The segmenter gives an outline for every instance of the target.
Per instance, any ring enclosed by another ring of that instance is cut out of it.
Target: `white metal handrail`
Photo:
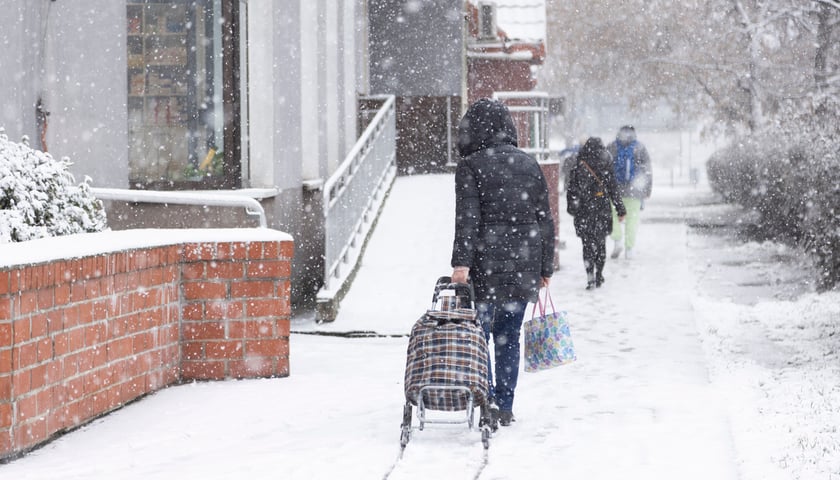
[[[547,92],[539,91],[497,91],[493,93],[493,98],[499,100],[516,99],[520,99],[543,98],[547,99],[551,96]]]
[[[348,270],[354,268],[350,253],[368,233],[370,216],[374,215],[384,195],[394,178],[396,169],[396,119],[395,96],[389,95],[370,98],[383,100],[382,105],[342,163],[325,183],[323,189],[323,203],[325,222],[325,256],[324,289],[330,289],[332,281],[342,276],[341,265],[347,265]]]
[[[532,91],[501,91],[493,93],[493,98],[505,103],[512,115],[520,114],[527,115],[529,128],[528,137],[530,144],[520,148],[536,157],[538,161],[543,162],[549,158],[548,134],[549,96],[546,92]]]
[[[355,169],[364,159],[364,155],[369,148],[371,140],[374,140],[376,135],[386,126],[385,119],[390,115],[394,115],[394,96],[376,96],[372,99],[381,98],[385,101],[360,137],[346,156],[342,163],[325,183],[324,187],[325,211],[329,209],[329,204],[340,196],[340,190],[345,184],[345,180],[354,173]]]
[[[91,188],[94,196],[100,199],[132,202],[170,204],[177,204],[205,206],[244,207],[248,215],[258,216],[260,228],[267,228],[267,223],[264,208],[256,199],[244,195],[220,193],[161,191],[104,188]]]

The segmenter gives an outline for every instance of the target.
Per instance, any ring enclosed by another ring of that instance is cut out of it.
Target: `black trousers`
[[[585,268],[587,273],[591,273],[595,272],[599,276],[602,274],[606,258],[606,236],[594,235],[592,236],[585,236],[581,238],[583,247],[583,259]]]

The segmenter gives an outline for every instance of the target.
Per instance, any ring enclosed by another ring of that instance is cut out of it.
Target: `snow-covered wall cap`
[[[243,242],[294,241],[290,234],[276,230],[260,228],[236,229],[142,229],[98,232],[45,238],[23,242],[0,244],[0,268],[49,262],[64,259],[77,258],[121,251],[188,243]]]

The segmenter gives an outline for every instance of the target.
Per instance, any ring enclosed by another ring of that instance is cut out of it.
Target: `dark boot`
[[[595,279],[595,284],[596,288],[600,288],[603,284],[605,281],[604,276],[603,278],[602,270],[599,269],[596,274]]]
[[[503,410],[499,412],[499,424],[502,426],[510,426],[512,422],[516,421],[512,411],[507,411]]]
[[[590,271],[591,272],[587,272],[587,283],[586,290],[590,290],[596,287],[596,279],[594,273]]]

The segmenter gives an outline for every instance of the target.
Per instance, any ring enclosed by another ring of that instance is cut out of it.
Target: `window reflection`
[[[211,183],[223,175],[224,154],[222,76],[222,0],[155,0],[155,1],[127,1],[127,50],[129,166],[131,188],[173,189],[198,187],[198,183]]]

